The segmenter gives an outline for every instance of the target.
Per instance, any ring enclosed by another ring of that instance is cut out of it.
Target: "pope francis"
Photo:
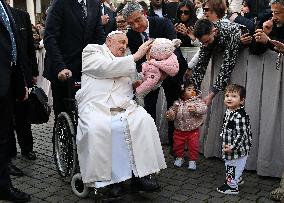
[[[83,182],[89,186],[98,188],[103,187],[124,181],[131,178],[139,182],[144,177],[157,172],[167,167],[165,161],[158,133],[154,121],[151,117],[141,106],[137,105],[133,99],[133,88],[132,83],[136,73],[136,67],[135,62],[143,57],[151,46],[151,41],[145,42],[134,55],[124,56],[128,42],[126,35],[122,32],[118,31],[113,31],[108,36],[104,45],[90,44],[83,50],[82,59],[82,75],[81,88],[76,95],[79,117],[77,131],[77,149],[81,173]],[[148,177],[147,188],[143,188],[150,191],[154,188]]]

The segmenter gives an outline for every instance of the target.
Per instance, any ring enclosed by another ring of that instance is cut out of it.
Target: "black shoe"
[[[12,187],[4,189],[0,189],[0,200],[6,200],[17,203],[22,203],[30,201],[31,198],[29,194],[23,192],[11,186]]]
[[[109,186],[110,188],[110,190],[107,196],[110,198],[117,198],[122,196],[126,194],[126,191],[122,185],[123,184],[118,183],[116,184],[114,184]]]
[[[22,152],[22,156],[29,160],[36,160],[37,156],[36,158],[36,155],[34,151],[29,151],[31,152],[23,153]]]
[[[10,175],[16,176],[20,177],[25,175],[24,174],[23,171],[11,163],[8,163],[8,170]]]
[[[131,188],[132,192],[155,192],[160,191],[160,186],[156,179],[150,176],[146,176],[148,177],[139,178],[133,177],[131,180]]]
[[[217,192],[225,194],[238,194],[239,192],[238,188],[233,188],[226,184],[223,184],[223,185],[217,188]]]
[[[121,199],[123,195],[127,194],[127,192],[126,190],[121,183],[115,183],[117,184],[113,184],[101,189],[96,195],[96,199],[97,199],[103,202],[114,202]]]

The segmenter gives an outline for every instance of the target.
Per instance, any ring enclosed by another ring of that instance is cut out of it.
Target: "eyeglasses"
[[[190,13],[190,11],[188,10],[180,10],[178,11],[179,15],[185,14],[183,15],[189,15]]]
[[[203,11],[205,12],[209,12],[210,9],[207,7],[203,7]]]

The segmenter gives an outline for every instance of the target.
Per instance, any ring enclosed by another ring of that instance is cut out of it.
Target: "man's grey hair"
[[[143,12],[143,9],[141,5],[137,2],[130,2],[128,3],[124,6],[124,7],[121,12],[124,18],[126,18],[130,16],[133,12],[139,11]]]
[[[272,4],[276,4],[277,3],[284,7],[284,0],[271,0],[270,2],[270,6]]]

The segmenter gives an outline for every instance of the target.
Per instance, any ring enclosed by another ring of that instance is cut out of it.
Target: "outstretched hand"
[[[135,62],[142,58],[147,52],[151,47],[152,46],[153,40],[149,40],[145,42],[140,46],[135,54],[133,54],[134,60]]]

